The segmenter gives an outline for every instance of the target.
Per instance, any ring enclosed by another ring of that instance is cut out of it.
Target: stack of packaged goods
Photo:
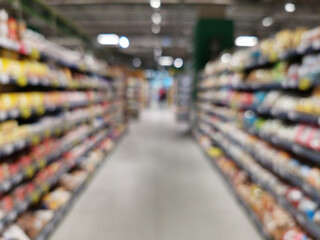
[[[0,239],[15,239],[19,240],[46,239],[79,195],[90,178],[101,165],[106,156],[112,149],[126,128],[125,115],[125,82],[117,77],[108,77],[107,65],[100,61],[91,58],[90,65],[85,65],[86,61],[82,54],[61,47],[48,41],[44,37],[25,29],[24,25],[9,17],[5,10],[0,10],[0,174]]]
[[[257,46],[236,52],[232,55],[224,56],[208,64],[198,86],[198,124],[194,131],[199,142],[204,148],[207,154],[214,159],[215,164],[228,179],[237,196],[242,200],[247,210],[254,213],[257,217],[257,225],[265,237],[278,240],[297,239],[320,239],[320,127],[320,94],[319,69],[320,28],[309,30],[299,28],[295,30],[284,30],[276,34],[274,38],[261,41]],[[267,213],[268,217],[263,217],[269,207],[261,207],[263,203],[262,196],[271,199],[273,210],[280,208],[283,213],[276,218],[283,220],[280,232],[277,223],[272,221],[272,213]],[[233,182],[234,176],[238,171],[245,175],[241,188]],[[218,147],[223,154],[218,155],[210,154]],[[253,195],[259,191],[258,197]],[[265,222],[265,218],[272,222]]]
[[[191,77],[187,75],[182,75],[182,74],[177,76],[174,82],[175,94],[175,95],[176,117],[178,121],[189,121],[190,117],[192,98],[192,90],[193,86]]]
[[[133,119],[137,119],[140,115],[140,111],[142,103],[142,98],[141,94],[143,82],[143,80],[137,77],[129,77],[127,83],[126,98],[127,96],[127,111],[129,116],[128,117]]]

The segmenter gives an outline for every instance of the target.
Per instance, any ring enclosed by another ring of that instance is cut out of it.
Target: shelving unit
[[[320,227],[319,222],[320,186],[317,179],[320,174],[320,144],[319,140],[320,128],[320,113],[318,109],[319,93],[319,68],[315,59],[319,54],[319,39],[315,38],[311,39],[309,32],[305,33],[299,32],[300,41],[289,46],[282,43],[280,38],[265,41],[272,41],[272,47],[267,51],[263,47],[263,41],[255,48],[235,52],[229,62],[223,62],[219,59],[209,64],[199,80],[197,105],[198,119],[195,130],[201,137],[209,139],[211,143],[207,143],[206,148],[217,146],[240,169],[248,175],[251,181],[257,184],[265,191],[272,195],[275,200],[294,220],[296,229],[314,239],[320,239]],[[262,235],[268,239],[282,239],[281,234],[268,233]],[[267,227],[261,218],[257,225],[259,229]],[[291,35],[298,34],[297,32],[292,31]]]
[[[141,83],[142,80],[136,77],[129,77],[127,81],[126,97],[127,99],[127,110],[129,119],[138,119],[140,115],[141,103],[141,94],[142,88],[141,90],[142,81]]]
[[[190,76],[186,75],[179,75],[175,77],[174,86],[174,92],[175,90],[174,96],[174,100],[176,108],[176,119],[179,121],[189,121],[190,119],[191,104],[192,98],[192,82]]]
[[[13,39],[8,37],[0,36],[0,46],[1,50],[0,63],[0,162],[0,238],[10,239],[45,240],[63,218],[67,211],[85,188],[90,179],[101,166],[106,157],[126,130],[125,108],[126,104],[125,93],[125,80],[116,74],[112,76],[108,68],[97,59],[92,60],[95,66],[86,65],[84,61],[71,61],[67,54],[78,54],[48,41],[44,37],[38,38],[42,40],[41,48],[36,48],[37,42],[32,45],[32,38],[27,35],[22,39]],[[71,188],[69,183],[76,183]],[[18,36],[25,36],[19,32]]]

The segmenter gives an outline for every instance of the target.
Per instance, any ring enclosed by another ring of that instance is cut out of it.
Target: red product
[[[8,21],[8,38],[9,38],[16,41],[18,40],[18,25],[16,19],[12,18],[9,18]]]
[[[7,195],[3,197],[2,202],[3,206],[3,210],[6,212],[10,212],[13,208],[14,207],[14,203],[13,198],[9,195]]]
[[[17,174],[19,170],[19,165],[16,163],[11,163],[9,166],[10,175],[12,176]]]
[[[287,190],[286,195],[287,200],[295,207],[297,208],[299,204],[303,197],[303,194],[301,190],[297,188],[291,188]]]
[[[26,186],[26,194],[28,195],[32,194],[35,190],[35,186],[34,183],[30,182],[31,183],[27,183]]]
[[[30,165],[32,161],[32,158],[29,156],[22,156],[18,161],[20,166],[21,164],[22,168],[24,168]]]
[[[242,104],[247,105],[252,105],[254,101],[254,95],[251,93],[244,93],[241,98],[241,100]]]
[[[16,200],[20,202],[24,201],[26,194],[26,190],[24,186],[20,186],[22,187],[18,187],[14,192],[14,196]]]
[[[299,128],[298,129],[296,134],[294,138],[296,142],[302,145],[307,145],[307,142],[311,133],[312,133],[311,130],[312,128],[310,126],[306,125],[301,125],[297,127]]]

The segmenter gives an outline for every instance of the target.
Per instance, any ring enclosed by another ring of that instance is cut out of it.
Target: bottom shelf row
[[[125,130],[125,126],[120,126],[111,131],[95,144],[94,144],[89,152],[68,168],[64,169],[65,171],[55,184],[48,188],[46,193],[40,198],[35,200],[33,205],[24,213],[17,218],[15,222],[6,228],[0,236],[0,240],[46,240],[72,206],[74,202],[85,188],[91,178],[100,167],[108,153],[112,150],[116,143],[123,134]]]
[[[309,240],[313,239],[308,234],[296,221],[289,211],[280,204],[278,203],[276,198],[260,185],[245,171],[232,160],[223,150],[213,143],[209,135],[200,129],[194,131],[194,135],[199,144],[209,158],[212,164],[221,174],[237,200],[244,209],[259,231],[264,239],[273,240]]]

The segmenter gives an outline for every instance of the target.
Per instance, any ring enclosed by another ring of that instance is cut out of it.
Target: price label
[[[33,135],[31,139],[32,144],[35,145],[39,144],[40,142],[40,136],[38,135]]]
[[[26,118],[25,119],[30,117],[32,113],[32,112],[31,108],[27,107],[24,107],[20,110],[22,118]]]
[[[31,200],[33,203],[37,203],[38,202],[40,198],[40,194],[38,190],[36,190],[36,191],[32,193],[31,198]]]
[[[27,86],[28,82],[28,81],[25,75],[21,75],[16,78],[16,82],[18,86],[23,87]]]
[[[311,78],[305,77],[301,79],[300,80],[298,83],[298,89],[303,91],[309,89],[311,87],[312,83],[313,82],[309,79]]]
[[[28,178],[30,178],[34,175],[35,171],[35,168],[31,165],[29,166],[27,166],[25,170],[25,173]]]

